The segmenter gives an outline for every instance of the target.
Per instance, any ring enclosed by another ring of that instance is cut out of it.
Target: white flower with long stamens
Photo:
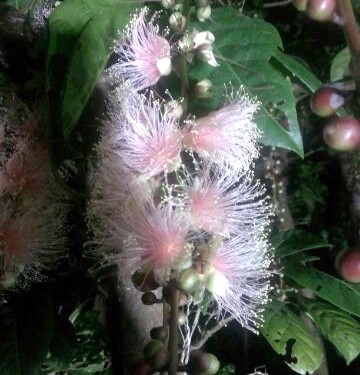
[[[237,171],[246,171],[258,156],[258,147],[256,142],[260,135],[260,131],[253,119],[259,103],[252,99],[241,89],[236,93],[228,95],[225,106],[217,111],[213,112],[206,116],[196,120],[194,124],[188,124],[183,130],[183,144],[186,149],[197,152],[204,159],[220,165],[228,166]]]
[[[173,116],[164,110],[163,103],[155,99],[151,92],[149,98],[144,95],[139,95],[126,89],[118,92],[123,96],[122,102],[123,128],[119,133],[118,152],[122,159],[124,164],[132,171],[141,175],[145,178],[153,177],[165,171],[168,172],[177,168],[180,161],[180,152],[182,147],[181,140],[181,133],[178,127],[178,120]]]
[[[212,260],[213,272],[207,275],[207,288],[212,292],[221,312],[226,312],[232,315],[241,325],[250,330],[255,332],[261,321],[261,317],[263,309],[263,305],[267,303],[270,289],[270,272],[269,267],[271,263],[271,257],[268,250],[269,246],[267,242],[263,231],[254,236],[254,233],[248,234],[244,233],[225,242],[217,251],[216,257]]]
[[[153,269],[165,268],[170,266],[175,262],[179,260],[186,250],[187,240],[188,226],[182,215],[169,205],[165,205],[158,208],[151,202],[148,202],[125,212],[123,217],[125,225],[122,232],[124,240],[123,250],[119,255],[119,259],[128,267],[134,270],[140,267],[149,267]]]
[[[116,43],[115,51],[119,56],[119,61],[109,68],[108,72],[111,80],[115,82],[124,81],[129,81],[136,90],[139,91],[149,87],[155,85],[161,77],[170,74],[171,68],[170,44],[163,36],[159,35],[159,27],[155,24],[157,15],[148,19],[149,8],[143,7],[133,18],[123,34],[120,41]]]
[[[183,187],[184,195],[183,203],[189,215],[190,220],[195,228],[204,230],[210,233],[227,237],[240,234],[244,231],[259,230],[268,224],[270,213],[269,205],[267,201],[264,197],[264,190],[257,180],[255,182],[251,173],[239,175],[235,174],[230,170],[209,164],[205,166],[198,176],[189,179],[188,184]]]

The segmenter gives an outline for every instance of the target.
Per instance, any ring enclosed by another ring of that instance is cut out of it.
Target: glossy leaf
[[[330,72],[330,77],[331,81],[335,81],[343,79],[347,74],[349,69],[349,66],[351,58],[350,52],[348,47],[346,47],[337,54],[334,59],[331,65]]]
[[[299,374],[313,373],[320,366],[322,358],[322,351],[320,347],[299,317],[287,309],[284,305],[274,302],[266,308],[264,316],[265,323],[260,331],[272,347],[277,353],[283,355],[288,366]]]
[[[235,89],[242,85],[249,94],[258,98],[262,104],[256,119],[258,125],[262,132],[262,142],[267,145],[277,146],[287,148],[303,155],[302,141],[295,108],[295,102],[290,81],[276,68],[269,61],[272,55],[276,53],[277,49],[282,47],[280,36],[275,28],[262,20],[246,17],[234,9],[224,7],[213,10],[211,21],[193,23],[193,27],[198,30],[209,30],[215,35],[214,52],[220,66],[215,68],[209,66],[205,63],[198,63],[190,69],[190,79],[197,80],[208,78],[213,82],[215,95],[209,100],[198,100],[193,103],[193,109],[203,108],[207,110],[212,110],[219,107],[223,98],[224,90],[224,85],[231,83]]]
[[[309,313],[316,323],[322,334],[336,347],[338,351],[345,359],[348,365],[360,354],[360,323],[350,315],[343,311],[342,311],[327,303],[316,301],[308,301],[305,305]]]
[[[310,71],[304,64],[294,57],[286,54],[279,50],[276,50],[273,56],[277,61],[287,69],[291,77],[295,77],[307,87],[311,92],[315,92],[319,88],[322,86],[322,83],[315,74]]]
[[[303,230],[290,230],[288,231],[279,233],[279,234],[272,238],[272,242],[275,249],[276,256],[283,258],[305,251],[321,248],[328,247],[330,246],[326,240],[321,237],[305,231]]]
[[[314,292],[318,296],[331,303],[341,309],[357,316],[360,317],[360,289],[335,277],[311,267],[306,267],[299,263],[294,261],[284,261],[285,270],[284,271],[285,275],[293,280],[303,287],[308,288]]]

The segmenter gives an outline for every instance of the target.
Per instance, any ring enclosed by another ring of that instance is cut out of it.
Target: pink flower
[[[185,196],[184,201],[184,205],[189,213],[190,219],[195,228],[204,230],[213,234],[225,236],[236,235],[246,232],[257,230],[267,225],[270,214],[269,205],[264,197],[264,190],[258,182],[253,180],[252,175],[248,173],[239,176],[232,171],[212,165],[206,165],[198,177],[188,179],[190,184],[184,187]]]
[[[215,258],[211,264],[214,268],[213,272],[207,275],[207,288],[213,293],[214,297],[218,304],[219,310],[233,315],[235,319],[239,321],[242,326],[256,332],[256,328],[261,320],[262,306],[267,303],[270,289],[270,277],[271,273],[269,269],[272,259],[268,250],[269,246],[265,239],[265,232],[259,232],[257,236],[249,236],[245,234],[234,238],[224,243],[218,250]]]
[[[180,259],[184,252],[187,241],[187,225],[182,215],[177,212],[169,205],[157,208],[153,204],[149,202],[124,213],[124,222],[127,223],[124,234],[124,246],[120,258],[130,267],[134,269],[141,267],[148,267],[155,269],[171,266],[175,262]]]
[[[155,99],[151,93],[149,99],[144,95],[139,95],[126,89],[119,92],[123,97],[122,102],[123,128],[119,133],[118,152],[121,157],[123,164],[129,168],[133,172],[142,174],[144,178],[149,178],[157,175],[164,171],[168,172],[176,169],[180,161],[180,154],[181,148],[181,134],[178,128],[178,120],[173,116],[165,111],[161,102]]]
[[[156,15],[148,20],[146,19],[150,8],[144,7],[133,18],[130,24],[121,37],[121,41],[116,44],[115,52],[120,56],[118,62],[108,69],[110,79],[116,82],[123,80],[130,82],[136,91],[139,91],[156,84],[161,76],[170,74],[171,70],[170,45],[168,41],[163,37],[159,35],[159,28],[155,24],[157,16]]]
[[[260,134],[260,132],[253,120],[254,114],[258,107],[258,103],[246,95],[242,89],[235,93],[228,96],[226,105],[217,111],[195,121],[194,124],[186,126],[183,131],[183,143],[185,148],[196,152],[204,159],[220,165],[224,165],[239,171],[247,171],[258,154],[258,148],[256,142]]]

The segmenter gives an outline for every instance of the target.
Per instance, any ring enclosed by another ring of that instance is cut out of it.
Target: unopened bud
[[[142,298],[141,299],[144,305],[152,305],[158,302],[158,300],[156,296],[153,292],[145,292],[142,296]]]
[[[204,79],[195,84],[194,89],[195,96],[198,98],[207,98],[211,96],[211,91],[213,84],[209,79]]]
[[[174,7],[176,4],[176,0],[161,0],[161,2],[162,6],[166,9],[170,9]]]
[[[195,44],[194,48],[196,49],[205,45],[212,45],[215,40],[215,36],[209,31],[205,31],[201,32],[197,32],[194,36],[193,40]]]
[[[206,287],[209,291],[215,295],[220,297],[224,297],[226,294],[229,288],[229,283],[227,279],[224,275],[224,274],[216,270],[214,270],[214,271],[206,275],[205,282]]]
[[[213,53],[213,50],[211,45],[202,45],[198,50],[198,54],[199,59],[205,62],[214,67],[216,67],[219,65],[218,64]]]
[[[171,61],[170,57],[167,57],[157,60],[156,65],[159,72],[161,76],[165,76],[170,74],[172,68]]]
[[[197,16],[200,22],[204,22],[206,20],[210,18],[211,14],[211,7],[210,5],[206,5],[208,6],[198,8],[197,11]]]
[[[169,21],[170,28],[176,31],[180,31],[183,29],[184,29],[186,22],[186,18],[179,12],[175,12],[170,16]]]
[[[191,36],[187,35],[185,35],[179,40],[178,45],[179,43],[179,48],[182,52],[186,53],[193,50],[195,48],[195,44],[194,40]]]
[[[176,100],[171,100],[165,104],[165,111],[168,115],[173,116],[173,117],[178,119],[182,117],[184,111],[183,110],[183,106]]]

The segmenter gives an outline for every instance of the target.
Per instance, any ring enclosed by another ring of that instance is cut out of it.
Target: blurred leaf
[[[327,303],[316,301],[307,301],[305,305],[310,315],[311,315],[324,336],[335,346],[341,355],[345,358],[347,365],[349,365],[360,353],[360,323],[348,314]]]
[[[314,292],[318,296],[338,307],[343,310],[360,317],[360,288],[357,288],[350,284],[323,272],[310,267],[306,267],[295,261],[283,261],[285,275],[293,280],[303,287],[308,288]]]
[[[50,350],[50,356],[46,361],[48,365],[58,369],[66,369],[71,362],[74,357],[75,353],[76,345],[76,333],[73,326],[70,321],[62,317],[58,317],[55,322],[54,329],[54,333],[51,341]]]
[[[351,58],[350,52],[348,47],[346,47],[337,54],[334,59],[331,65],[330,72],[330,79],[331,81],[335,81],[343,79],[344,77],[348,75],[349,70],[349,66]]]
[[[205,63],[198,63],[191,67],[189,73],[191,79],[196,80],[207,78],[214,82],[214,94],[210,99],[193,101],[193,109],[213,110],[219,107],[225,93],[224,84],[231,82],[235,89],[241,86],[252,96],[256,97],[262,104],[255,119],[262,132],[262,142],[267,145],[282,147],[292,150],[303,156],[302,141],[295,108],[295,100],[293,95],[290,81],[275,68],[269,61],[272,55],[276,53],[277,49],[282,47],[281,39],[276,29],[270,24],[259,19],[249,18],[232,8],[222,7],[213,10],[211,21],[193,23],[193,28],[200,30],[210,30],[215,36],[214,52],[220,66],[214,68]]]
[[[281,232],[272,239],[272,243],[275,248],[275,253],[277,257],[283,258],[301,252],[320,248],[329,247],[328,242],[321,237],[305,231],[296,229],[283,232]]]
[[[287,55],[280,50],[276,50],[273,56],[276,60],[288,70],[290,74],[290,78],[295,77],[299,79],[311,92],[315,92],[319,88],[322,86],[322,83],[315,74],[310,71],[306,66],[293,56]]]
[[[50,137],[55,143],[51,153],[55,166],[60,164],[63,139],[68,137],[74,129],[105,65],[109,56],[114,39],[127,22],[130,14],[139,2],[135,0],[130,2],[123,0],[73,0],[64,2],[53,11],[49,19],[49,37],[47,73],[47,83],[50,117]]]
[[[2,308],[0,323],[0,356],[1,360],[0,365],[0,375],[38,375],[41,366],[45,360],[48,352],[53,331],[53,319],[52,302],[49,295],[43,291],[24,297],[15,304],[3,311],[4,305]]]
[[[288,366],[300,374],[312,373],[320,366],[322,358],[322,351],[320,347],[299,317],[290,311],[282,304],[274,302],[266,308],[264,316],[264,324],[260,331],[272,347],[277,353],[283,355]]]
[[[234,365],[230,364],[224,366],[222,366],[216,374],[217,375],[234,375],[236,370]]]

